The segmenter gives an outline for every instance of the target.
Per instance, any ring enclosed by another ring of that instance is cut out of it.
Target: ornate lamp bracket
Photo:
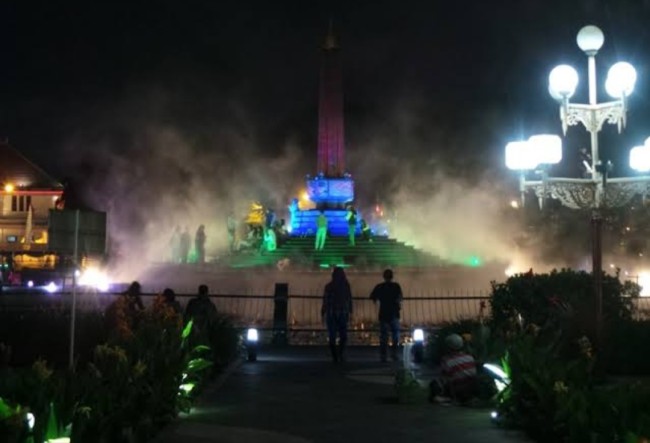
[[[612,124],[616,124],[620,133],[625,126],[626,122],[626,110],[625,99],[621,100],[593,105],[565,103],[561,106],[560,115],[565,136],[568,126],[574,126],[582,123],[588,132],[592,133],[599,132],[605,122]]]

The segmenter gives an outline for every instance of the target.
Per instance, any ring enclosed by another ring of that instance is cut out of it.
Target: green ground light
[[[466,264],[471,267],[480,267],[482,264],[482,262],[480,258],[476,256],[471,256],[467,261],[466,259]]]

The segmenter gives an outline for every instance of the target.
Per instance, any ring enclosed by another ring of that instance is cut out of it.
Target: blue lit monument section
[[[330,235],[347,236],[348,230],[346,215],[348,205],[354,203],[354,181],[345,169],[345,156],[342,82],[340,63],[340,48],[331,28],[322,47],[322,62],[320,80],[319,103],[318,150],[318,176],[306,178],[307,195],[311,203],[312,209],[300,209],[295,199],[290,206],[291,218],[291,232],[293,236],[314,235],[316,231],[316,220],[322,209],[328,219],[328,230]]]

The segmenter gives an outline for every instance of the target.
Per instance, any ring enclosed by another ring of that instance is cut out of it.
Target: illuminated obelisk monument
[[[347,235],[346,205],[354,201],[354,182],[345,169],[345,150],[343,100],[340,47],[331,26],[322,46],[322,61],[320,77],[317,165],[317,173],[315,177],[307,177],[306,184],[309,199],[317,209],[303,210],[297,209],[294,200],[291,219],[292,235],[314,234],[316,230],[316,219],[323,209],[328,219],[328,230],[331,235]]]

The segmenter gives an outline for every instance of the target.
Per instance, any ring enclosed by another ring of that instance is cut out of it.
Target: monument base
[[[317,228],[317,219],[320,214],[320,209],[313,209],[311,210],[300,210],[294,212],[291,222],[291,236],[312,236],[316,234]],[[347,210],[341,209],[323,209],[324,213],[328,220],[328,235],[333,236],[348,236],[348,222],[346,218]],[[359,223],[359,214],[357,214],[357,225],[355,230],[357,234],[360,234]]]
[[[320,214],[320,210],[323,210],[328,220],[328,234],[336,236],[348,236],[348,223],[346,218],[347,210],[347,205],[354,201],[354,180],[348,175],[341,177],[327,177],[320,175],[314,178],[307,178],[306,183],[309,200],[315,204],[316,208],[307,210],[299,210],[295,204],[291,216],[291,236],[315,235],[317,230],[317,219]],[[360,217],[357,213],[357,223],[356,232],[359,233],[359,225]]]

